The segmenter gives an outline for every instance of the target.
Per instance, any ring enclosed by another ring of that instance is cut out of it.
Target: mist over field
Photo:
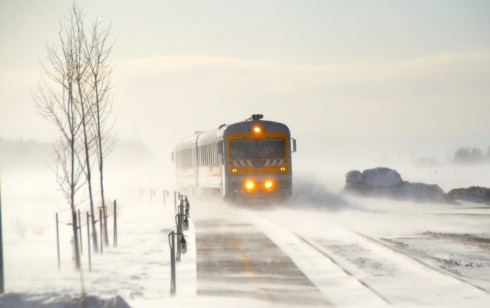
[[[346,137],[296,136],[293,130],[293,136],[297,138],[299,152],[293,153],[293,196],[286,206],[291,207],[326,209],[335,211],[356,207],[346,196],[344,192],[346,172],[353,170],[362,170],[379,167],[386,167],[397,170],[405,181],[438,184],[446,193],[451,189],[475,186],[490,187],[490,164],[484,163],[463,164],[454,161],[454,154],[464,141],[468,145],[485,148],[485,138],[461,141],[459,138],[434,140],[427,138]],[[61,192],[56,180],[53,156],[53,144],[46,142],[38,142],[30,140],[1,140],[0,156],[2,164],[2,201],[7,210],[5,216],[7,226],[12,226],[26,220],[24,211],[33,211],[50,221],[55,210],[67,209],[68,205]],[[124,199],[138,196],[143,192],[146,199],[149,190],[154,189],[159,197],[163,189],[173,191],[175,187],[175,167],[171,159],[172,144],[148,145],[140,141],[128,141],[120,140],[107,160],[108,198]],[[85,192],[81,197],[83,210],[87,201]],[[420,204],[418,208],[423,209],[426,205]],[[421,158],[428,163],[420,164]],[[37,221],[34,225],[45,223]]]
[[[454,188],[477,186],[490,187],[490,180],[486,172],[490,167],[488,161],[472,162],[460,162],[455,159],[456,152],[462,148],[472,148],[487,149],[486,137],[463,138],[453,137],[407,137],[367,136],[363,137],[347,136],[328,137],[313,135],[295,135],[293,130],[291,135],[297,139],[298,151],[293,154],[293,175],[297,189],[303,191],[309,188],[313,190],[324,189],[334,198],[344,187],[346,173],[352,170],[362,170],[379,167],[386,167],[397,170],[404,180],[438,185],[446,192]],[[146,143],[142,141],[130,141],[120,140],[107,158],[108,179],[111,190],[124,193],[140,189],[173,190],[175,183],[175,166],[170,158],[175,145],[170,143]],[[4,196],[12,192],[35,191],[39,193],[47,192],[42,187],[49,187],[49,193],[59,192],[56,182],[53,144],[48,142],[39,142],[32,140],[12,140],[1,140],[0,156],[2,160],[3,188]]]

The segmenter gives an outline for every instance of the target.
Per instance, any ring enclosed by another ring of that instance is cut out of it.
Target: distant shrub
[[[490,161],[490,147],[486,154],[484,156],[483,154],[482,149],[474,147],[472,148],[468,147],[464,147],[466,148],[460,148],[455,152],[454,157],[454,161],[460,163],[478,163],[486,161]]]

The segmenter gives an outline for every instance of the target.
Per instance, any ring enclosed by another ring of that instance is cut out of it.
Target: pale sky
[[[490,1],[415,1],[327,1],[165,1],[161,0],[109,1],[78,1],[88,20],[100,16],[106,24],[112,23],[112,32],[116,41],[113,54],[114,114],[117,118],[117,130],[120,139],[173,140],[191,135],[194,131],[214,128],[221,124],[243,120],[253,113],[263,113],[266,119],[287,123],[294,134],[351,135],[490,135]],[[59,21],[66,12],[72,1],[52,0],[37,1],[17,0],[0,0],[0,138],[52,140],[56,135],[54,127],[34,112],[30,90],[34,91],[41,72],[40,60],[46,57],[45,44],[57,44]]]

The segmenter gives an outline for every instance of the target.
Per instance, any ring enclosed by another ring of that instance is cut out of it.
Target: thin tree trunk
[[[92,217],[92,239],[95,252],[98,252],[98,246],[96,226],[95,221],[94,204],[93,197],[91,164],[90,161],[90,148],[89,141],[87,133],[87,116],[86,103],[83,94],[82,86],[81,84],[82,74],[78,66],[77,79],[78,91],[80,102],[83,131],[85,154],[86,172],[86,176],[88,187],[89,195],[90,209]]]
[[[96,228],[95,217],[94,207],[93,194],[92,183],[91,168],[89,148],[87,132],[87,128],[85,108],[85,104],[81,102],[82,114],[83,119],[82,121],[84,136],[85,155],[86,161],[86,176],[88,187],[89,195],[90,209],[92,217],[92,238],[94,250],[96,252],[98,252],[98,241]]]
[[[99,93],[98,82],[98,74],[94,75],[95,91],[96,99],[95,97],[96,111],[97,129],[98,153],[99,155],[98,160],[99,164],[100,186],[101,199],[102,203],[102,207],[104,215],[104,233],[105,245],[108,246],[108,233],[106,219],[106,211],[104,189],[103,164],[103,155],[102,140],[101,121]]]
[[[75,263],[78,270],[81,268],[80,259],[78,239],[77,225],[77,221],[75,203],[75,145],[75,137],[72,132],[71,145],[70,149],[71,153],[71,177],[70,182],[71,204],[72,220],[72,224],[74,243]],[[73,122],[73,114],[72,116],[72,124]]]
[[[81,11],[75,10],[74,14],[76,19],[76,26],[77,30],[76,41],[77,53],[76,64],[76,78],[78,89],[78,93],[80,109],[81,122],[83,129],[83,140],[85,156],[85,175],[87,182],[89,195],[90,209],[92,217],[92,238],[94,251],[98,252],[97,230],[95,223],[95,218],[93,194],[92,181],[92,173],[90,157],[90,146],[91,148],[89,137],[87,133],[87,126],[91,125],[91,120],[87,121],[87,116],[91,117],[91,109],[90,102],[84,90],[86,86],[85,73],[89,66],[86,60],[86,56],[82,51],[86,43],[85,38],[85,34],[82,15],[81,17]],[[87,104],[89,104],[87,110]]]

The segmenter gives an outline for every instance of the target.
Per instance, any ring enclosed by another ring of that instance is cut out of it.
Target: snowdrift
[[[8,293],[0,297],[0,307],[6,307],[29,308],[37,307],[52,308],[61,308],[59,307],[70,308],[88,307],[95,308],[128,308],[130,307],[122,297],[118,296],[114,297],[115,298],[103,299],[95,296],[75,297],[60,297],[59,295],[46,293],[38,295],[18,293]]]

